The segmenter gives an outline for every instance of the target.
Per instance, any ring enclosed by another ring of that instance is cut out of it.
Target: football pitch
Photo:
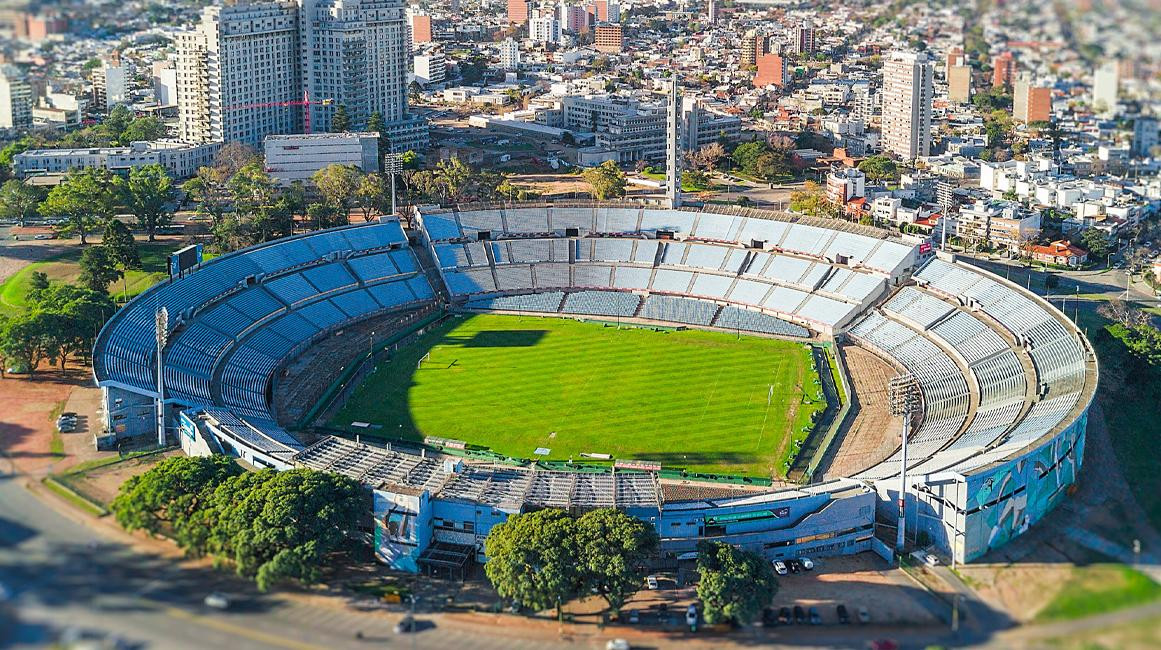
[[[359,429],[362,434],[421,441],[425,435],[456,439],[509,456],[532,459],[537,448],[549,449],[546,460],[586,460],[581,454],[608,454],[618,459],[646,460],[691,471],[782,478],[793,445],[805,438],[814,414],[826,406],[809,348],[801,343],[707,331],[660,331],[562,319],[483,314],[452,318],[374,370],[329,424],[349,431],[351,422],[370,422],[374,430]]]

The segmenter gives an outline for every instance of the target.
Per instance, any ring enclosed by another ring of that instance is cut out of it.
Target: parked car
[[[821,616],[819,612],[816,607],[809,607],[809,620],[811,625],[820,625],[822,622]]]
[[[203,598],[203,604],[208,607],[220,610],[228,610],[231,604],[230,598],[227,595],[220,592],[212,592]]]
[[[638,610],[632,609],[634,610],[629,610],[627,618],[628,623],[633,624],[638,624],[640,621],[640,616]]]
[[[791,573],[795,573],[796,574],[801,572],[801,565],[799,561],[795,559],[786,560],[786,564]]]
[[[857,612],[857,616],[860,624],[865,624],[870,622],[870,616],[869,612],[865,606],[859,606]]]
[[[607,642],[605,646],[606,650],[630,650],[631,646],[627,640],[619,638],[615,639],[612,639]]]
[[[805,610],[799,605],[795,605],[793,609],[793,617],[794,623],[799,624],[803,624],[807,622]]]
[[[791,612],[790,608],[784,606],[779,609],[778,618],[779,624],[788,625],[792,623]]]
[[[651,590],[657,590],[659,587],[659,585],[657,577],[653,575],[648,575],[646,579],[647,588]]]
[[[698,613],[696,605],[692,604],[687,608],[686,615],[686,624],[692,627],[696,626],[698,619]]]
[[[799,562],[804,570],[812,570],[814,567],[814,562],[809,558],[800,558]]]
[[[850,624],[850,617],[847,609],[844,604],[839,604],[836,608],[836,612],[837,618],[840,624]]]
[[[788,572],[786,564],[782,560],[777,560],[773,562],[773,567],[778,575],[786,576]]]
[[[924,562],[929,566],[933,567],[939,565],[939,560],[937,556],[933,554],[929,553],[924,556]]]

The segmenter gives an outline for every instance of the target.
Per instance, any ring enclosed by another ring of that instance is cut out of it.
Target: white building
[[[1152,150],[1159,145],[1159,131],[1158,120],[1153,117],[1141,115],[1134,120],[1134,130],[1132,142],[1132,154],[1139,157],[1147,157],[1151,155]]]
[[[854,168],[839,168],[832,171],[827,178],[826,189],[828,200],[841,206],[854,199],[865,197],[865,189],[866,175],[861,171]]]
[[[934,61],[924,52],[892,51],[883,62],[882,118],[883,150],[906,160],[930,155]]]
[[[561,39],[561,26],[557,18],[552,15],[547,15],[529,19],[529,39],[535,42],[540,43],[557,44]]]
[[[126,147],[71,149],[49,149],[29,150],[16,155],[13,160],[13,171],[19,177],[43,174],[62,174],[77,168],[99,167],[117,173],[126,173],[132,169],[153,164],[163,166],[171,178],[181,179],[193,176],[199,167],[210,165],[220,148],[220,143],[190,144],[175,141],[163,140],[150,142],[140,141],[131,143]]]
[[[94,69],[92,77],[93,91],[93,107],[106,112],[118,104],[124,104],[131,101],[129,93],[129,81],[131,74],[127,63],[121,62],[118,56],[110,60],[102,61],[100,66]]]
[[[447,64],[445,55],[437,50],[421,55],[416,55],[413,59],[414,79],[422,85],[439,84],[446,81],[446,75]]]
[[[302,86],[299,80],[298,20],[295,5],[274,2],[205,7],[195,30],[177,36],[177,72],[180,139],[190,142],[241,142],[258,148],[266,135],[299,132],[302,128],[302,109],[289,104],[302,100]]]
[[[152,83],[155,101],[162,106],[173,106],[177,104],[177,71],[172,60],[154,62],[152,69]]]
[[[990,200],[978,200],[972,204],[961,207],[959,214],[955,221],[955,235],[970,245],[976,247],[985,243],[993,247],[1006,249],[1012,252],[1019,252],[1022,246],[1031,242],[1040,234],[1041,214],[1038,210],[1026,210],[1018,203],[1010,201]]]
[[[32,90],[27,81],[15,67],[5,66],[0,69],[0,129],[13,129],[26,128],[32,126]]]
[[[1106,116],[1111,116],[1116,114],[1118,110],[1119,66],[1117,60],[1109,60],[1094,71],[1092,90],[1092,103],[1095,110]]]
[[[511,38],[508,38],[500,43],[500,61],[501,67],[507,70],[514,70],[519,68],[520,62],[520,48],[518,42]]]
[[[339,106],[343,106],[354,128],[362,128],[373,113],[378,113],[387,124],[384,134],[395,151],[422,148],[427,142],[426,122],[407,115],[407,75],[411,62],[409,32],[401,0],[299,0],[299,4],[262,2],[205,8],[196,30],[178,37],[178,76],[181,137],[189,141],[238,141],[258,147],[267,135],[328,130]]]
[[[353,165],[365,172],[379,172],[378,149],[378,133],[370,132],[338,133],[287,135],[270,135],[263,141],[267,172],[281,184],[285,186],[297,180],[308,184],[314,173],[332,164]]]

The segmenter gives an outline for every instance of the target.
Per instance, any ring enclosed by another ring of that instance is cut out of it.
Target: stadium
[[[464,206],[420,210],[408,232],[392,220],[292,236],[191,265],[133,300],[110,320],[97,339],[93,365],[111,438],[166,435],[192,454],[231,453],[258,467],[311,467],[360,479],[374,493],[375,547],[380,558],[398,569],[461,572],[479,560],[488,531],[511,514],[541,508],[619,508],[654,525],[662,540],[662,565],[687,559],[702,539],[717,539],[757,551],[771,559],[874,551],[887,556],[900,523],[908,539],[961,562],[972,561],[1026,530],[1066,497],[1083,460],[1085,426],[1099,373],[1090,344],[1048,300],[899,233],[794,214],[717,206],[700,209],[559,203],[546,205]]]

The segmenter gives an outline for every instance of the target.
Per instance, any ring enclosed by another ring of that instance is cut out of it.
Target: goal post
[[[427,352],[419,359],[416,366],[417,370],[421,368],[423,362],[429,359],[430,355],[430,352]]]

